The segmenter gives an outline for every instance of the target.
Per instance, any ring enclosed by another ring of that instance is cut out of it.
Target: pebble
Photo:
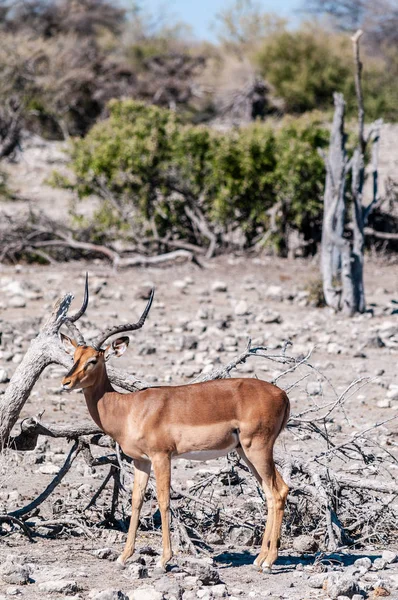
[[[355,579],[351,577],[347,577],[336,574],[331,574],[327,579],[327,584],[326,589],[328,596],[334,600],[337,600],[339,596],[347,596],[351,598],[353,594],[358,591],[358,585]]]
[[[328,576],[328,574],[326,573],[317,573],[309,578],[307,582],[309,586],[309,587],[317,589],[322,589],[324,583]]]
[[[94,600],[129,600],[129,596],[125,595],[121,590],[109,589],[98,592],[93,595],[94,596],[89,596]]]
[[[376,570],[383,570],[386,566],[388,564],[387,560],[386,560],[382,558],[376,558],[373,563],[373,568]]]
[[[38,584],[38,588],[40,592],[49,593],[60,593],[71,594],[80,591],[76,581],[72,580],[50,580]]]
[[[377,401],[377,406],[380,408],[389,408],[391,407],[391,403],[390,399],[387,398]]]
[[[9,377],[7,372],[5,369],[1,368],[0,369],[0,383],[6,383],[9,381]]]
[[[235,315],[239,316],[243,316],[248,314],[248,306],[246,301],[242,300],[243,301],[238,302],[235,307],[234,310]]]
[[[398,554],[395,552],[387,550],[384,550],[382,553],[382,560],[385,560],[387,563],[388,564],[396,563],[398,559]]]
[[[101,548],[93,551],[92,554],[98,558],[101,559],[106,559],[111,561],[115,561],[118,557],[118,553],[114,550],[111,548],[107,547],[105,548]],[[80,486],[79,491],[82,487],[84,486]]]
[[[313,381],[315,382],[308,382],[307,385],[307,392],[310,396],[319,395],[322,393],[322,386],[321,382]]]
[[[214,292],[227,292],[227,284],[224,282],[220,281],[216,281],[212,283],[211,290]]]
[[[22,296],[12,296],[8,301],[8,307],[11,308],[25,308],[26,306],[26,302],[24,297]]]
[[[372,566],[372,562],[370,558],[368,557],[363,557],[356,560],[355,559],[354,566],[357,567],[365,568],[368,570]]]
[[[17,585],[26,585],[29,581],[29,573],[28,569],[21,564],[7,561],[1,566],[1,573],[0,578],[6,583]]]
[[[141,588],[131,591],[128,595],[129,600],[163,600],[164,596],[163,593],[157,590],[153,586],[149,587]]]
[[[300,535],[295,537],[293,541],[293,548],[297,551],[302,553],[315,551],[317,548],[317,544],[313,537],[309,535]]]

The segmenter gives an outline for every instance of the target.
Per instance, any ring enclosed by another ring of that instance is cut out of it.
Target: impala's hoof
[[[256,568],[261,570],[262,565],[264,562],[266,558],[267,557],[262,557],[261,554],[259,554],[254,561],[253,564]]]
[[[123,555],[121,555],[117,558],[116,563],[119,569],[124,569],[126,565],[126,563],[122,556]]]
[[[162,565],[162,563],[158,561],[155,566],[153,571],[155,575],[158,574],[156,575],[162,574],[166,572],[166,566],[164,565]]]
[[[262,567],[262,572],[266,574],[271,574],[272,572],[272,566],[269,565],[265,563]]]

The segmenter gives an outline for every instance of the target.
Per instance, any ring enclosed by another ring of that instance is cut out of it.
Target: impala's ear
[[[66,352],[71,355],[74,355],[75,350],[77,347],[77,343],[72,339],[62,333],[60,333],[62,343],[63,343]]]
[[[115,340],[105,349],[104,354],[104,358],[106,362],[111,356],[115,356],[119,357],[126,351],[129,343],[129,337],[125,336]]]

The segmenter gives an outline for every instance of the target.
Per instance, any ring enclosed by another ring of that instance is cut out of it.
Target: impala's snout
[[[66,378],[64,378],[62,382],[62,390],[70,390],[72,385],[72,381],[70,379]]]

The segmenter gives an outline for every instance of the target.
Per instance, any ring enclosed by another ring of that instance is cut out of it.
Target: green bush
[[[344,93],[349,114],[355,114],[357,107],[354,82],[354,68],[351,43],[349,36],[306,25],[295,31],[279,30],[267,36],[256,56],[256,63],[262,75],[274,88],[275,94],[283,99],[286,112],[298,114],[316,109],[324,110],[333,108],[333,92],[338,91]],[[366,117],[371,120],[382,117],[387,120],[398,120],[398,106],[395,100],[398,95],[398,53],[396,48],[387,48],[384,53],[384,58],[376,58],[366,55],[366,48],[363,52],[363,91]]]
[[[109,224],[115,225],[115,218],[148,235],[154,225],[160,237],[168,235],[198,243],[198,234],[186,211],[187,206],[201,215],[217,230],[230,231],[238,228],[243,232],[247,245],[269,228],[271,208],[277,203],[281,204],[283,216],[278,222],[278,231],[283,238],[287,223],[305,236],[320,219],[324,173],[322,161],[316,148],[327,144],[327,133],[316,116],[303,119],[289,119],[286,123],[270,125],[258,124],[225,133],[201,126],[183,125],[174,112],[130,100],[111,102],[109,106],[110,115],[108,119],[95,125],[84,139],[75,141],[72,154],[77,190],[81,197],[96,192],[105,200],[101,212],[101,222],[104,227],[104,215],[109,214]]]

